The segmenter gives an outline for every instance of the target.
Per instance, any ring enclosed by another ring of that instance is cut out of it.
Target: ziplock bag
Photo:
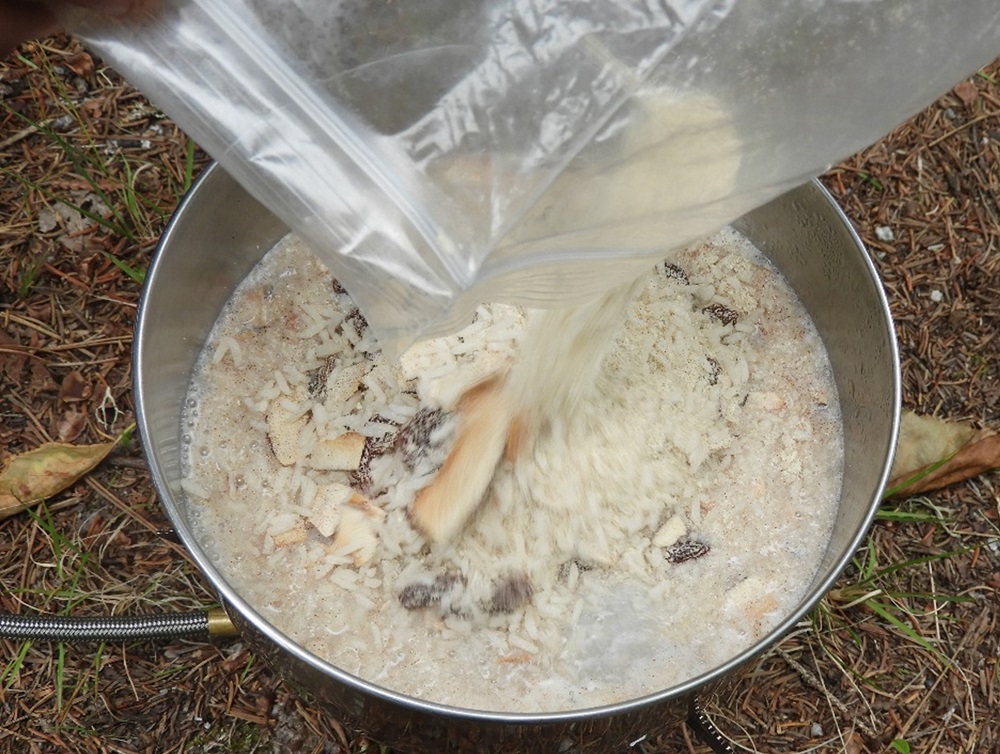
[[[480,301],[504,301],[537,306],[571,305],[645,272],[653,263],[816,174],[880,136],[1000,52],[1000,2],[985,0],[794,0],[161,0],[131,21],[107,21],[78,11],[65,19],[69,27],[152,99],[257,198],[311,244],[355,299],[384,346],[394,348],[465,325]]]

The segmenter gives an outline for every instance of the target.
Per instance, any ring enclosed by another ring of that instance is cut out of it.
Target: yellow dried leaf
[[[891,475],[893,479],[907,478],[918,470],[953,455],[961,448],[966,445],[975,433],[975,429],[967,423],[950,421],[931,416],[919,415],[911,411],[904,411],[901,417],[900,429],[895,458]]]
[[[0,473],[0,519],[8,517],[31,505],[50,497],[70,487],[105,459],[117,442],[78,446],[62,443],[46,443],[33,450],[6,458]]]
[[[1000,437],[990,429],[977,430],[970,424],[963,422],[952,422],[907,412],[902,418],[896,457],[887,489],[893,497],[913,495],[938,489],[966,480],[1000,467]]]

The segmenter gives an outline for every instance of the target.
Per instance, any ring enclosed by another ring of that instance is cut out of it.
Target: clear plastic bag
[[[944,6],[937,0],[293,0],[164,0],[140,22],[107,21],[79,12],[65,19],[70,28],[149,96],[254,195],[311,244],[351,293],[385,345],[395,347],[463,325],[481,300],[506,301],[541,306],[575,303],[640,274],[653,263],[814,175],[880,136],[1000,52],[1000,2],[968,0]]]

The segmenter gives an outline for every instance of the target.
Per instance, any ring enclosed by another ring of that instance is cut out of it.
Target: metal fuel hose
[[[0,612],[0,639],[84,642],[93,641],[133,641],[163,639],[234,636],[239,635],[223,608],[217,608],[204,611],[155,614],[136,616],[68,617],[62,616],[28,616]]]

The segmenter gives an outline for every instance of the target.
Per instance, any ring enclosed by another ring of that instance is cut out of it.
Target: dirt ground
[[[132,423],[131,337],[142,275],[171,211],[207,159],[168,119],[68,39],[26,45],[0,68],[0,459],[54,440],[86,445],[114,439]],[[1000,478],[994,471],[932,495],[887,502],[860,555],[819,608],[742,679],[735,704],[708,710],[739,752],[1000,753],[1000,599]],[[887,290],[900,340],[905,406],[945,418],[1000,425],[1000,60],[960,85],[890,135],[822,176],[869,247]],[[388,751],[307,704],[237,640],[82,645],[0,641],[0,752],[204,753]],[[26,614],[121,614],[204,608],[216,600],[169,531],[135,437],[91,473],[40,507],[0,521],[0,610]],[[634,748],[645,753],[709,752],[683,727]]]

